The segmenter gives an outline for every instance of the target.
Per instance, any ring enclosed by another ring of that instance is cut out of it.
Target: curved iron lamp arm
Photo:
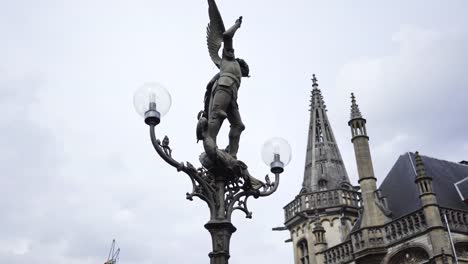
[[[153,146],[162,159],[172,166],[176,168],[178,172],[184,170],[185,166],[182,162],[178,162],[175,160],[170,156],[166,154],[161,146],[161,141],[156,138],[155,131],[155,127],[154,125],[150,125],[150,135]]]
[[[217,202],[214,196],[215,194],[215,190],[203,177],[204,172],[200,170],[195,169],[188,161],[186,166],[183,162],[179,162],[172,158],[172,156],[165,152],[161,145],[161,141],[156,137],[155,129],[155,125],[150,125],[150,135],[152,144],[154,148],[161,158],[167,163],[177,169],[177,171],[182,171],[188,175],[192,183],[193,188],[191,193],[187,193],[187,199],[192,200],[192,196],[196,196],[205,201],[210,209],[211,213],[215,211]]]
[[[275,173],[275,181],[270,184],[270,187],[266,188],[261,192],[260,192],[258,196],[261,197],[268,196],[275,192],[277,189],[279,185],[279,179],[280,181],[279,173]]]
[[[155,125],[150,125],[150,134],[152,145],[161,158],[167,163],[179,171],[182,171],[188,175],[192,183],[192,193],[187,193],[187,199],[192,200],[193,195],[205,201],[210,209],[211,216],[215,218],[221,216],[217,213],[220,208],[220,203],[224,203],[224,209],[222,215],[230,221],[232,212],[236,210],[240,210],[244,212],[247,218],[251,218],[252,215],[247,206],[248,197],[252,196],[255,198],[269,196],[277,190],[279,183],[279,173],[275,173],[275,178],[274,182],[270,182],[268,175],[265,178],[266,183],[258,190],[254,189],[241,178],[236,179],[226,183],[224,187],[223,201],[220,201],[218,196],[219,187],[217,187],[211,174],[203,168],[196,169],[193,165],[188,162],[185,163],[176,161],[172,156],[172,151],[169,147],[168,142],[164,145],[156,136],[155,129]]]

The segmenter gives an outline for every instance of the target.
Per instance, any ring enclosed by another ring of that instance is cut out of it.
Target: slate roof
[[[414,153],[406,153],[400,156],[380,186],[383,195],[387,197],[389,207],[392,212],[392,218],[395,219],[415,211],[421,208],[421,202],[419,199],[419,193],[415,182],[415,171],[413,167],[416,163]],[[436,194],[439,206],[449,208],[468,211],[468,205],[463,202],[459,196],[454,186],[454,183],[468,177],[468,165],[456,163],[425,156],[421,156],[426,169],[427,175],[433,178],[433,189]]]

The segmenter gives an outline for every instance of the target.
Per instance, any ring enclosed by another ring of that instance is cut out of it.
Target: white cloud
[[[15,240],[10,240],[6,241],[0,240],[0,251],[2,251],[15,255],[23,255],[30,251],[31,245],[31,241],[26,239],[13,239]]]
[[[341,71],[337,82],[337,86],[344,87],[357,95],[361,110],[368,121],[369,131],[373,143],[374,157],[380,180],[386,174],[399,154],[409,151],[419,150],[426,155],[444,158],[453,158],[452,153],[466,140],[464,131],[468,130],[468,123],[462,121],[468,109],[465,98],[468,98],[468,90],[465,89],[468,78],[463,69],[468,68],[468,53],[465,48],[468,43],[468,32],[451,30],[443,31],[429,30],[414,26],[403,26],[401,30],[393,35],[392,40],[396,45],[395,51],[391,54],[380,57],[362,59],[346,64]]]

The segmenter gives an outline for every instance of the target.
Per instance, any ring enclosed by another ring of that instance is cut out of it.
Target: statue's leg
[[[227,113],[227,117],[231,125],[230,127],[229,138],[229,154],[235,158],[237,158],[237,154],[239,147],[240,136],[243,130],[245,130],[245,126],[242,122],[237,103],[236,101],[232,101],[228,109]]]
[[[224,120],[227,116],[226,112],[229,105],[232,97],[230,93],[224,89],[218,86],[212,99],[212,103],[211,110],[209,116],[206,136],[204,142],[204,147],[206,152],[210,158],[216,157],[216,150],[217,148],[216,139],[222,124]]]

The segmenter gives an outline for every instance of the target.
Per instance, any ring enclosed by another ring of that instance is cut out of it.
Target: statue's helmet
[[[236,59],[240,66],[242,77],[249,77],[249,67],[247,63],[246,64],[245,60],[238,58],[236,58]]]

